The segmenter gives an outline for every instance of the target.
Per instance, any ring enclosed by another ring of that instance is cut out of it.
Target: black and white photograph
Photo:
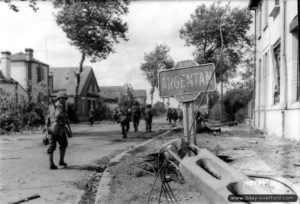
[[[300,204],[300,84],[298,16],[300,0],[0,0],[0,204],[7,204],[231,204],[246,203]]]

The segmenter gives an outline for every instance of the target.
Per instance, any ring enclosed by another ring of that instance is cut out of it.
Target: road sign
[[[200,93],[205,91],[208,84],[214,72],[215,67],[213,63],[193,66],[193,61],[183,61],[176,64],[174,69],[160,71],[158,76],[159,82],[159,93],[160,97],[174,97],[181,102],[186,102],[195,100],[199,95]],[[214,76],[208,88],[208,91],[216,91],[216,80]],[[190,67],[183,67],[185,66],[192,66]]]

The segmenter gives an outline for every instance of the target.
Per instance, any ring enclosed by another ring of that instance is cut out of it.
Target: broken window
[[[297,29],[292,32],[293,36],[293,44],[295,47],[293,51],[294,51],[293,54],[297,56],[295,56],[296,60],[296,64],[297,68],[296,66],[297,74],[297,99],[299,102],[300,98],[300,75],[299,58],[299,52],[298,35],[298,26]]]
[[[274,104],[276,104],[280,102],[280,59],[281,61],[280,57],[281,53],[280,46],[280,40],[276,42],[273,47],[274,48],[271,48],[272,55],[273,69],[273,77],[274,81],[273,86],[273,92]]]

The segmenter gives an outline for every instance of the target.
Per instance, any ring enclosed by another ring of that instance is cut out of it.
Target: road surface
[[[30,204],[53,203],[62,204],[60,203],[75,203],[80,200],[81,195],[83,194],[92,172],[95,168],[99,167],[99,161],[104,158],[118,153],[141,142],[145,141],[147,136],[143,133],[133,133],[131,123],[131,129],[127,140],[123,140],[120,131],[120,125],[106,122],[104,122],[91,127],[87,124],[71,125],[75,136],[69,140],[69,146],[67,150],[65,160],[68,164],[68,168],[63,168],[56,170],[49,170],[48,157],[45,146],[41,143],[43,135],[39,133],[33,133],[5,136],[0,136],[0,176],[1,182],[0,189],[1,203],[7,203],[21,199],[37,193],[42,197],[31,201]],[[55,152],[54,161],[58,164],[59,154],[58,147]],[[144,129],[144,121],[141,121],[141,130]]]

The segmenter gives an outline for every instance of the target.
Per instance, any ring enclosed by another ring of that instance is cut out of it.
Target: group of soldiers
[[[152,107],[149,103],[144,111],[143,111],[138,102],[134,102],[132,106],[124,105],[124,104],[115,109],[114,116],[114,120],[115,122],[119,122],[121,125],[123,138],[127,138],[127,133],[129,132],[130,128],[130,124],[131,120],[133,123],[135,133],[136,132],[138,132],[139,123],[141,118],[144,118],[146,123],[146,132],[151,132],[152,130],[152,122],[153,114]]]
[[[175,109],[177,108],[168,108],[167,113],[167,120],[169,123],[170,125],[172,122],[173,121],[176,126],[176,123],[178,119],[181,123],[183,119],[183,113],[181,109],[179,108]]]
[[[53,160],[53,154],[56,148],[57,142],[59,145],[60,154],[59,165],[65,167],[68,165],[64,160],[65,155],[68,144],[68,138],[72,137],[72,133],[67,119],[66,102],[68,97],[66,93],[62,92],[56,96],[55,101],[52,97],[52,103],[49,108],[49,111],[46,123],[46,129],[47,135],[43,141],[45,145],[49,145],[47,151],[49,158],[49,166],[51,170],[59,168],[55,164]],[[152,124],[152,119],[153,115],[152,106],[149,104],[143,112],[138,102],[134,102],[132,106],[124,105],[120,106],[116,113],[119,119],[118,119],[121,125],[123,138],[127,138],[127,134],[130,128],[130,122],[133,121],[134,131],[136,132],[138,131],[139,123],[142,116],[145,120],[146,124],[146,132],[151,132]],[[91,125],[93,125],[95,117],[95,111],[93,107],[92,107],[89,113],[89,120]]]

